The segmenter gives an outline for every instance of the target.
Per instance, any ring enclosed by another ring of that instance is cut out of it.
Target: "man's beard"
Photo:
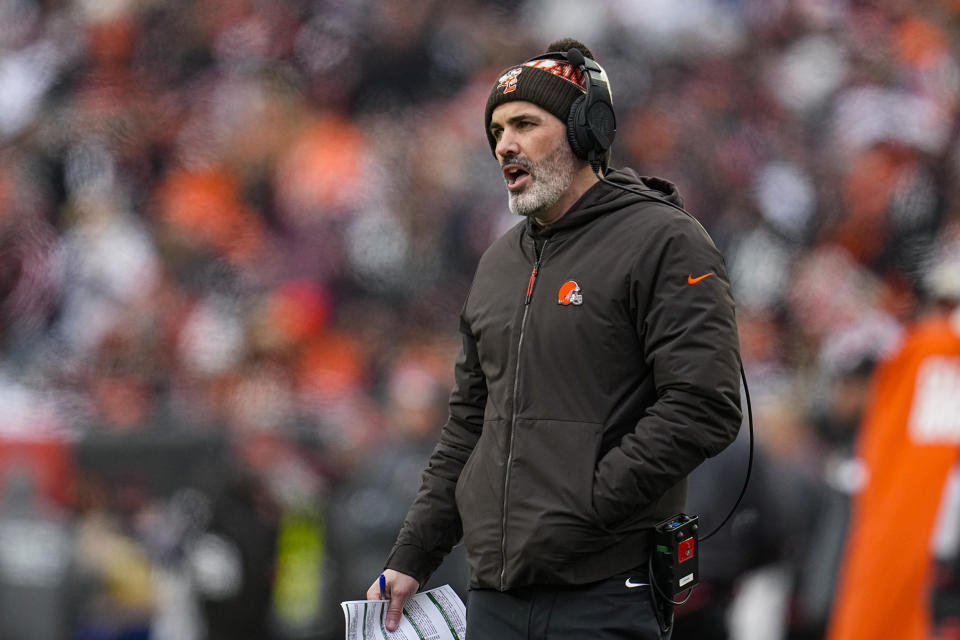
[[[561,141],[552,153],[537,164],[518,157],[504,157],[503,165],[513,162],[520,165],[530,174],[530,182],[526,188],[518,192],[509,192],[509,208],[512,213],[529,217],[534,216],[550,208],[556,203],[572,184],[576,169],[575,158],[566,141]]]

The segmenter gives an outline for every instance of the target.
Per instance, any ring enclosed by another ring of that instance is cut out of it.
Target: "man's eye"
[[[491,134],[492,136],[495,140],[499,140],[502,134],[502,129],[494,129],[496,130],[491,130]]]

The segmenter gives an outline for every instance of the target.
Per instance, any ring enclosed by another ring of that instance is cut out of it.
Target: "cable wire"
[[[745,494],[748,487],[754,459],[754,428],[751,399],[744,369],[741,361],[740,366],[740,372],[744,387],[744,391],[747,407],[749,435],[749,449],[747,467],[744,482],[739,495],[735,503],[721,523],[709,533],[700,539],[700,542],[706,541],[720,530],[734,514]]]
[[[747,380],[741,360],[739,366],[747,407],[749,435],[749,449],[746,474],[742,488],[733,506],[724,518],[722,522],[709,533],[701,538],[700,542],[706,541],[720,530],[731,518],[740,504],[746,492],[752,471],[754,456],[754,426],[751,400]],[[663,197],[660,192],[652,189],[639,189],[614,182],[604,177],[597,161],[592,159],[591,165],[599,180],[606,184],[649,200],[664,204],[680,211],[695,221],[709,238],[709,234],[696,217],[681,206]]]

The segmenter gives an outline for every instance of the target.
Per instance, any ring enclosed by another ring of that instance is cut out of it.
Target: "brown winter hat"
[[[487,138],[493,152],[497,144],[490,131],[490,123],[493,111],[498,105],[511,101],[528,101],[537,105],[551,113],[566,124],[571,106],[576,99],[585,94],[585,81],[583,71],[563,60],[543,59],[534,59],[507,68],[499,76],[490,93],[486,104],[484,124]],[[547,52],[566,51],[575,48],[580,50],[585,57],[593,59],[593,55],[585,45],[571,38],[566,38],[552,43],[547,47]]]

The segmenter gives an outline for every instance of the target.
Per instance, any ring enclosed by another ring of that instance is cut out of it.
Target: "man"
[[[584,45],[567,38],[547,48],[561,54],[510,67],[493,86],[484,112],[487,134],[506,181],[510,210],[526,218],[494,243],[482,256],[459,321],[462,340],[447,420],[386,566],[387,630],[397,627],[404,601],[422,585],[446,553],[462,538],[470,568],[467,631],[470,638],[662,638],[646,577],[652,526],[684,509],[686,474],[733,441],[740,424],[738,346],[734,307],[721,257],[699,224],[682,210],[675,186],[660,179],[641,179],[631,170],[614,170],[608,176],[623,187],[600,181],[614,124],[605,75]],[[597,130],[586,137],[575,108],[611,110],[586,122]],[[366,597],[380,599],[380,586],[375,580]]]

